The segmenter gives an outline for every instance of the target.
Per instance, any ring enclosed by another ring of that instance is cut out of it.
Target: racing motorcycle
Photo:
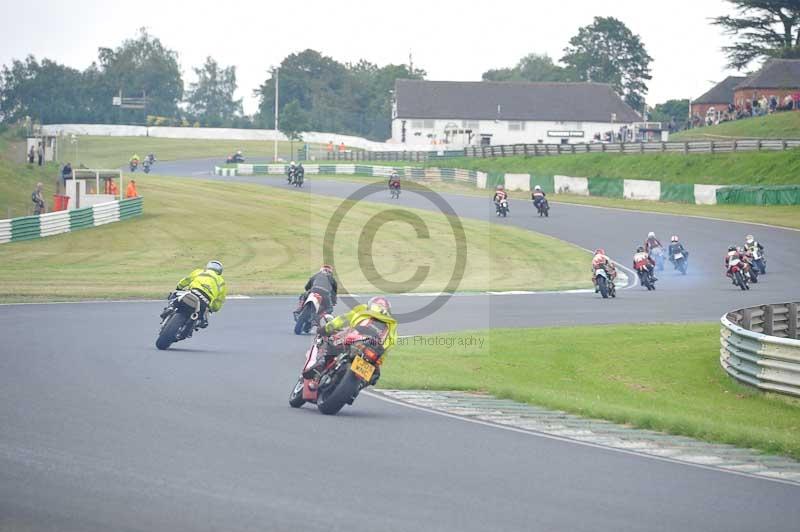
[[[244,163],[245,160],[242,154],[238,153],[234,153],[236,154],[229,155],[226,159],[226,164],[243,163]]]
[[[607,271],[604,267],[599,267],[594,269],[597,286],[602,298],[607,299],[609,296],[615,299],[616,293],[615,284]]]
[[[208,308],[209,301],[205,295],[198,291],[185,291],[179,290],[170,294],[167,305],[161,313],[161,322],[158,337],[156,341],[156,347],[160,350],[166,350],[174,343],[189,338],[201,322],[201,313],[203,308]]]
[[[393,181],[389,184],[390,196],[393,199],[399,199],[401,191],[401,186],[399,181]]]
[[[321,319],[325,315],[327,310],[324,304],[324,296],[312,289],[305,297],[294,311],[293,313],[295,321],[294,332],[297,335],[310,332],[311,328],[315,327],[319,328]]]
[[[508,211],[509,213],[509,207],[507,199],[503,199],[498,202],[496,207],[498,216],[507,217]]]
[[[300,188],[303,186],[304,180],[304,173],[296,170],[294,173],[294,177],[293,178],[292,183],[295,187]]]
[[[150,172],[151,167],[151,163],[149,159],[147,157],[143,162],[143,171],[147,174],[151,173]]]
[[[655,278],[649,268],[645,267],[636,269],[640,282],[648,291],[655,290]]]
[[[688,266],[688,258],[689,252],[684,250],[683,252],[678,252],[674,254],[670,257],[672,263],[675,269],[681,272],[682,275],[686,275]]]
[[[137,170],[139,162],[139,161],[135,159],[129,162],[130,171],[132,172],[134,172]]]
[[[733,251],[728,253],[729,259],[727,272],[733,280],[733,284],[740,287],[742,291],[750,289],[748,279],[746,272],[746,264],[739,258],[738,253]]]
[[[298,408],[307,402],[316,404],[318,409],[322,414],[333,415],[337,413],[347,404],[351,405],[361,391],[368,386],[375,384],[379,375],[379,368],[382,362],[383,349],[374,345],[375,341],[371,337],[365,336],[353,329],[346,329],[326,340],[322,335],[317,335],[306,355],[306,362],[303,368],[303,375],[316,363],[317,357],[327,350],[331,350],[336,355],[328,357],[323,369],[310,379],[301,375],[290,393],[289,402],[291,407]]]
[[[544,198],[536,205],[537,211],[540,217],[544,216],[545,217],[549,217],[549,204],[548,199]]]
[[[664,271],[664,249],[660,246],[655,246],[650,249],[649,254],[651,258],[655,261],[658,271]]]
[[[755,270],[758,270],[758,274],[762,275],[766,273],[766,259],[762,249],[761,251],[758,247],[748,248],[752,256],[752,265]]]

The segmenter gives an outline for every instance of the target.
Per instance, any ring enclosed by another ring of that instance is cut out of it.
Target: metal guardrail
[[[748,139],[747,140],[713,141],[601,143],[557,144],[527,144],[472,146],[457,150],[399,151],[370,151],[330,152],[325,155],[328,160],[367,161],[402,161],[423,162],[436,159],[452,157],[465,157],[488,158],[515,156],[531,157],[591,153],[637,154],[674,153],[692,154],[697,153],[722,153],[764,151],[782,151],[800,147],[800,139],[777,140],[768,140]]]
[[[758,306],[734,311],[722,316],[720,335],[720,364],[729,375],[739,381],[756,387],[762,390],[800,397],[800,341],[798,337],[798,329],[800,302]]]

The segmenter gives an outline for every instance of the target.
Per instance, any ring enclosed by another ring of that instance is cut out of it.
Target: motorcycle
[[[389,184],[390,196],[393,199],[399,199],[401,191],[401,186],[399,181],[394,181]]]
[[[509,210],[508,202],[505,198],[497,203],[496,210],[497,208],[497,214],[498,216],[507,217]]]
[[[156,341],[156,347],[160,350],[166,350],[174,343],[188,338],[192,336],[193,331],[197,330],[201,318],[200,314],[203,308],[207,308],[209,303],[206,296],[198,291],[177,291],[170,294],[167,305],[161,314],[161,322],[158,337]]]
[[[733,284],[740,287],[742,291],[750,289],[747,277],[745,273],[745,269],[746,265],[739,258],[735,251],[733,255],[729,254],[728,271],[729,276],[733,278]]]
[[[761,251],[758,247],[753,247],[750,251],[752,255],[752,261],[754,269],[757,269],[759,274],[764,275],[766,272],[766,259],[762,249]]]
[[[145,159],[143,163],[143,171],[147,174],[149,174],[150,173],[151,163],[149,160],[150,159]]]
[[[337,413],[347,404],[351,405],[361,391],[368,386],[375,384],[379,366],[382,362],[382,348],[375,348],[373,339],[351,329],[347,329],[333,336],[327,341],[328,345],[322,348],[326,340],[317,334],[306,356],[306,361],[301,375],[290,393],[289,402],[291,407],[298,408],[307,402],[316,404],[318,409],[322,414],[333,415]],[[316,376],[309,378],[303,376],[316,362],[321,350],[326,350],[336,348],[337,354],[328,358],[324,367]]]
[[[321,319],[326,313],[328,309],[324,306],[324,296],[312,289],[301,303],[293,312],[295,321],[294,332],[297,335],[310,332],[311,328],[315,327],[319,328]]]
[[[137,161],[139,160],[133,160],[129,162],[130,170],[131,172],[135,172],[137,170],[139,162]]]
[[[544,216],[545,217],[549,217],[549,203],[547,199],[543,198],[537,205],[536,203],[537,211],[540,217]]]
[[[295,170],[291,168],[290,167],[287,171],[287,184],[292,185],[294,181],[295,174]]]
[[[615,299],[616,295],[615,285],[611,277],[604,267],[599,267],[594,270],[597,286],[602,298],[607,299],[609,296]]]
[[[640,282],[648,291],[655,290],[655,279],[652,273],[649,268],[643,267],[636,269]]]
[[[300,188],[303,186],[304,180],[304,176],[303,172],[295,171],[292,183],[295,187]]]
[[[651,259],[655,260],[657,271],[664,271],[664,251],[662,247],[658,246],[653,246],[650,250],[649,254]]]
[[[227,157],[226,162],[226,164],[244,163],[245,160],[242,154],[237,153],[231,155]]]
[[[745,274],[749,282],[754,284],[758,282],[759,270],[755,267],[752,253],[748,251],[745,253],[743,262],[745,266],[744,269]]]
[[[682,275],[686,275],[688,266],[688,258],[689,252],[684,250],[683,252],[679,252],[672,255],[671,261],[675,269],[676,270],[680,271]]]

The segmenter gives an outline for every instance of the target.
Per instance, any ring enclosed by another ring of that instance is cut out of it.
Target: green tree
[[[722,48],[728,58],[728,66],[740,70],[744,68],[753,60],[765,57],[800,58],[800,2],[796,0],[727,0],[735,9],[735,15],[727,15],[714,18],[712,23],[723,28],[725,33],[736,37],[734,44]]]
[[[650,120],[661,122],[665,126],[673,126],[678,129],[682,129],[689,115],[689,99],[672,99],[660,104],[656,104],[650,114]]]
[[[197,81],[191,84],[190,89],[187,93],[187,102],[189,106],[189,112],[201,120],[207,125],[216,126],[231,124],[237,116],[242,114],[242,100],[233,98],[237,87],[235,66],[221,68],[213,58],[207,57],[203,67],[193,69],[197,77]]]
[[[73,122],[82,120],[87,115],[86,94],[83,75],[77,70],[64,66],[45,58],[39,63],[34,56],[28,56],[24,61],[13,60],[11,66],[3,66],[0,81],[0,120],[5,123],[16,122],[27,115],[41,123]]]
[[[546,54],[541,54],[531,53],[521,59],[514,67],[510,68],[491,69],[483,73],[482,78],[485,81],[520,81],[543,82],[549,82],[574,81],[574,73],[567,69],[554,63],[552,59]]]
[[[624,23],[614,17],[595,17],[593,23],[579,29],[578,34],[571,38],[561,61],[573,70],[579,80],[608,83],[618,92],[633,109],[642,110],[644,103],[644,98],[648,89],[646,82],[652,78],[649,65],[652,59],[647,52],[639,36],[633,34]]]
[[[293,155],[293,145],[294,141],[302,141],[302,132],[309,130],[309,124],[308,116],[301,108],[298,100],[293,100],[284,106],[279,118],[279,129],[290,141],[290,151]]]
[[[125,40],[122,45],[114,49],[106,48],[99,48],[99,68],[102,91],[107,99],[109,108],[113,96],[122,90],[124,96],[137,96],[145,94],[147,98],[147,110],[130,113],[120,110],[120,117],[143,121],[146,114],[174,117],[179,113],[178,104],[183,98],[183,82],[176,52],[165,47],[159,39],[150,35],[142,27],[137,38]],[[113,118],[115,110],[109,109],[110,117],[106,114],[106,118]]]

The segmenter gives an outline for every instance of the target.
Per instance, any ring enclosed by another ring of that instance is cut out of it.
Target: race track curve
[[[293,297],[231,300],[206,331],[164,353],[153,348],[160,302],[102,303],[0,306],[0,333],[4,338],[0,369],[0,530],[398,530],[589,530],[792,530],[800,521],[799,486],[546,439],[466,422],[392,404],[366,395],[336,417],[320,416],[313,408],[290,409],[285,402],[310,338],[292,335],[289,320]],[[780,229],[642,213],[555,204],[549,220],[534,219],[529,204],[513,204],[510,219],[495,221],[487,198],[444,195],[459,215],[534,229],[591,248],[602,244],[612,256],[626,263],[634,246],[649,229],[664,237],[678,232],[693,252],[690,274],[684,279],[666,271],[655,294],[636,287],[622,291],[616,301],[604,301],[590,293],[513,296],[459,295],[426,321],[403,325],[402,335],[484,327],[587,323],[714,320],[731,307],[798,298],[800,286],[789,270],[797,262],[799,233]],[[721,273],[722,253],[728,242],[738,242],[750,231],[768,246],[770,273],[748,294],[733,289]],[[306,191],[298,191],[300,209],[304,192],[346,196],[358,185],[310,179]],[[427,297],[396,297],[397,311],[418,308]],[[405,193],[400,203],[426,208],[425,200]],[[252,178],[252,182],[280,184],[280,178]]]

